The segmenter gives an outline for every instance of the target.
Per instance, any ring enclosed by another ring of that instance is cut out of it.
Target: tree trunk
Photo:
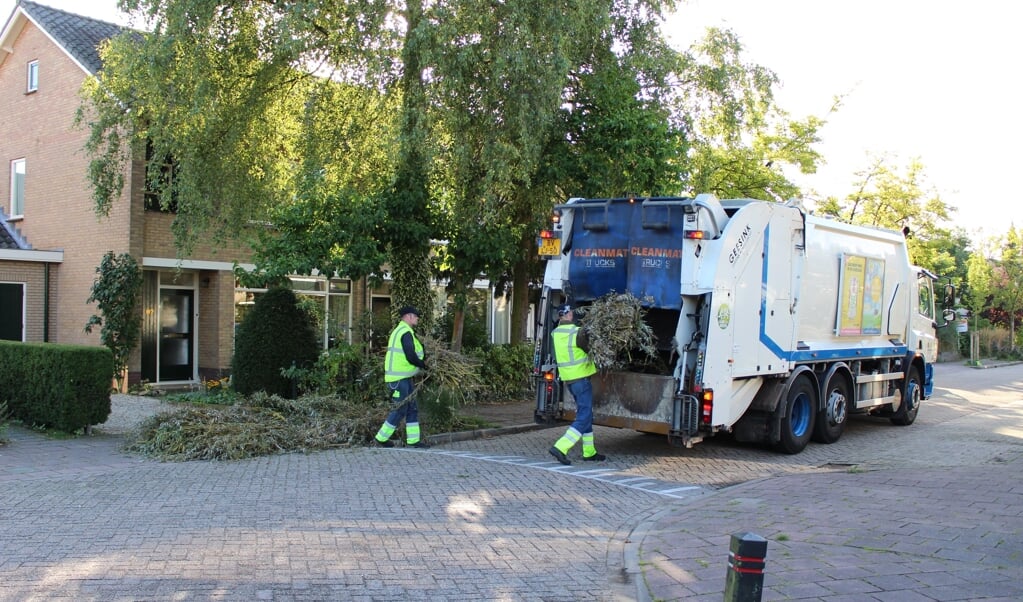
[[[510,337],[510,343],[517,344],[527,339],[526,325],[529,311],[529,292],[530,276],[534,262],[531,254],[535,243],[531,235],[524,235],[520,242],[521,255],[523,259],[515,263],[512,272],[513,279],[512,284],[512,303]]]
[[[450,349],[454,352],[460,353],[462,349],[462,343],[464,328],[465,311],[456,304],[456,308],[453,318],[453,326]]]

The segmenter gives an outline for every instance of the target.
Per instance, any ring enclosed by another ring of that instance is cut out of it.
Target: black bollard
[[[735,533],[731,537],[724,597],[724,602],[760,602],[763,589],[763,578],[767,546],[767,540],[754,533]]]

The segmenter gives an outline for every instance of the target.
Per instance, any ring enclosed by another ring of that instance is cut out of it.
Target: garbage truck
[[[554,208],[552,226],[538,237],[538,250],[546,262],[535,327],[533,373],[536,384],[536,423],[574,419],[575,403],[559,378],[549,335],[558,322],[557,307],[568,302],[585,317],[585,308],[606,295],[627,293],[640,301],[644,321],[653,333],[656,353],[633,366],[601,370],[592,377],[594,424],[665,435],[670,444],[688,448],[714,434],[730,432],[736,441],[762,443],[784,453],[799,454],[811,440],[831,444],[840,438],[852,414],[878,415],[901,427],[914,423],[922,402],[933,393],[938,329],[954,319],[955,286],[939,284],[938,276],[911,263],[904,232],[856,225],[808,212],[798,200],[779,202],[749,199],[720,200],[710,193],[691,197],[572,199]]]

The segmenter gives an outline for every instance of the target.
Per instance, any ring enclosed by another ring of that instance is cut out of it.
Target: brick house
[[[100,345],[99,333],[85,334],[84,326],[97,309],[87,302],[100,260],[106,252],[130,253],[144,269],[142,342],[129,363],[129,381],[168,384],[193,383],[227,374],[231,364],[235,326],[262,290],[238,288],[233,270],[235,262],[247,268],[251,250],[241,247],[197,248],[187,258],[177,258],[170,227],[174,216],[146,203],[144,156],[133,160],[121,198],[113,204],[108,216],[96,216],[87,174],[89,158],[83,150],[89,131],[73,126],[83,82],[102,68],[97,45],[122,31],[120,26],[21,0],[0,30],[0,164],[7,164],[10,177],[0,178],[0,339]],[[389,282],[374,289],[346,279],[295,276],[291,283],[296,293],[322,303],[324,348],[334,341],[351,340],[352,323],[366,313],[386,313],[390,305]],[[481,282],[492,342],[506,342],[509,316],[507,298],[494,300]],[[442,292],[437,304],[445,304]]]

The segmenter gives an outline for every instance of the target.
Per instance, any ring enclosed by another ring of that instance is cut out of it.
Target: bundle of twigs
[[[633,353],[638,351],[650,357],[656,356],[656,338],[650,326],[644,322],[645,311],[642,306],[640,299],[628,293],[616,293],[612,292],[596,300],[590,305],[581,309],[580,327],[589,338],[589,349],[588,354],[598,369],[603,371],[624,368],[634,362]]]
[[[425,350],[428,369],[418,386],[438,389],[452,396],[464,405],[469,404],[484,390],[485,385],[480,376],[480,361],[473,357],[452,351],[447,344],[427,336],[419,336]]]
[[[165,461],[210,460],[232,460],[290,452],[306,452],[314,450],[361,445],[372,437],[379,425],[379,408],[351,402],[335,396],[305,397],[295,400],[286,400],[279,397],[257,394],[243,405],[213,406],[198,406],[160,414],[142,423],[126,442],[127,450]]]

